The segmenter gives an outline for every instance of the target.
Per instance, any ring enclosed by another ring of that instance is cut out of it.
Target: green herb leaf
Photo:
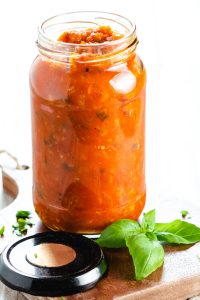
[[[19,230],[21,231],[17,230],[15,232],[16,235],[21,237],[22,236],[26,235],[27,231],[28,230],[24,231]]]
[[[148,276],[162,265],[164,260],[164,250],[160,243],[157,241],[152,241],[143,233],[133,236],[126,237],[126,244],[132,257],[133,262],[135,270],[135,276],[136,280],[141,280],[147,277]]]
[[[16,216],[16,218],[29,218],[31,214],[31,212],[29,211],[25,211],[19,210],[21,211],[17,211]]]
[[[159,241],[164,241],[169,243],[184,244],[191,244],[200,241],[200,228],[193,224],[183,221],[179,220],[175,220],[175,221],[168,223],[157,223],[155,227],[155,232]]]
[[[33,221],[27,220],[26,222],[26,226],[27,225],[31,227],[36,224],[32,222]]]
[[[5,226],[2,226],[0,229],[0,236],[2,237],[4,234],[5,230]]]
[[[141,228],[142,232],[153,231],[155,227],[155,209],[148,212],[149,213],[144,213],[144,216],[141,224]]]
[[[27,223],[26,219],[20,218],[16,221],[18,222],[18,227],[21,228],[25,227],[27,224]]]
[[[15,230],[16,230],[20,227],[19,226],[18,224],[14,224],[13,226],[12,224],[12,228]]]
[[[182,210],[181,212],[182,218],[184,218],[190,213],[186,210]]]
[[[158,240],[156,234],[153,232],[146,232],[146,236],[151,240],[156,241]]]
[[[123,219],[116,222],[115,222],[106,228],[102,233],[100,237],[96,242],[101,246],[103,247],[114,248],[126,247],[126,245],[125,238],[128,236],[133,235],[139,232],[140,230],[140,226],[138,222],[131,220],[125,219]]]
[[[31,228],[33,224],[34,225],[30,219],[31,217],[31,212],[29,211],[18,211],[16,214],[17,223],[14,225],[12,225],[13,228],[16,235],[21,236],[26,234],[29,228],[30,226]]]
[[[142,280],[162,265],[164,260],[164,250],[160,242],[164,242],[180,244],[191,244],[200,241],[200,228],[193,224],[180,220],[176,220],[169,223],[155,223],[155,209],[143,215],[144,217],[140,226],[138,222],[126,219],[115,222],[106,228],[101,235],[97,242],[100,246],[111,248],[118,248],[127,246],[132,257],[135,271],[136,280]]]

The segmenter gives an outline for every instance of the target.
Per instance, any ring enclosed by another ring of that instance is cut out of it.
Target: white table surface
[[[110,11],[124,15],[128,17],[137,24],[137,31],[140,42],[138,48],[138,52],[146,65],[148,77],[147,95],[146,140],[147,192],[148,190],[147,205],[152,206],[161,201],[172,199],[200,205],[200,0],[103,0],[99,1],[89,0],[75,0],[71,1],[63,0],[52,1],[46,0],[17,0],[7,0],[0,3],[1,14],[0,23],[1,46],[0,51],[0,71],[1,89],[0,112],[0,149],[7,149],[18,157],[22,164],[31,164],[31,142],[29,90],[28,76],[30,65],[37,53],[35,42],[37,35],[37,26],[39,22],[47,17],[64,12],[78,10],[97,10]],[[4,295],[2,299],[16,300],[20,298]],[[0,159],[0,165],[4,160],[3,155]],[[0,285],[0,294],[3,289]]]

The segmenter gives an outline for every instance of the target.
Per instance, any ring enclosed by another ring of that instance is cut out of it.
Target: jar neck
[[[136,26],[127,19],[119,15],[109,13],[88,11],[90,12],[73,12],[60,15],[51,18],[45,21],[39,26],[38,33],[38,39],[37,44],[40,54],[50,59],[70,64],[74,61],[77,61],[81,63],[88,62],[87,63],[100,63],[103,61],[111,61],[115,62],[120,61],[124,58],[128,57],[131,53],[135,51],[138,41],[136,34]],[[107,41],[103,43],[76,44],[70,43],[66,43],[58,41],[58,37],[65,31],[78,30],[84,30],[88,28],[95,28],[103,25],[110,26],[113,30],[122,34],[122,38],[112,41]]]

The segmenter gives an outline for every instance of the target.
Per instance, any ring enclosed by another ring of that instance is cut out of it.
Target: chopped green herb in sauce
[[[102,111],[103,112],[99,111],[101,112],[96,112],[96,116],[102,121],[103,121],[108,118],[108,114]]]
[[[65,171],[72,172],[75,168],[75,166],[73,165],[71,165],[67,163],[63,163],[63,165],[62,165]]]
[[[43,192],[38,184],[36,185],[36,189],[38,196],[42,199],[44,199],[44,195]]]
[[[56,139],[53,133],[49,134],[46,138],[45,137],[43,141],[46,146],[52,147],[55,143]]]
[[[106,171],[104,170],[106,169],[100,168],[99,172],[100,170],[100,174],[102,174]]]
[[[66,105],[71,104],[72,104],[72,101],[70,97],[69,96],[64,99],[65,104],[68,104]]]

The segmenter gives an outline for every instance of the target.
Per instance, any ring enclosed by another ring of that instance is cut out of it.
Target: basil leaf
[[[142,232],[146,233],[144,232],[148,231],[153,231],[155,226],[155,211],[156,213],[155,209],[148,212],[149,213],[144,213],[143,219],[141,224]]]
[[[154,232],[146,232],[146,236],[151,240],[153,240],[158,241],[157,236]]]
[[[164,250],[160,243],[157,241],[153,241],[148,238],[144,233],[140,233],[140,234],[134,236],[130,236],[126,237],[126,244],[132,257],[133,262],[135,269],[135,276],[136,280],[141,280],[147,277],[148,276],[163,264],[164,258]]]
[[[175,221],[168,223],[157,223],[155,227],[155,232],[159,241],[164,241],[169,243],[184,244],[191,244],[200,241],[200,228],[193,224],[180,220],[175,220]]]
[[[26,219],[20,218],[19,218],[17,222],[18,222],[19,229],[20,228],[24,228],[27,224],[27,223]]]
[[[125,238],[130,235],[133,235],[140,231],[140,226],[138,222],[131,220],[127,219],[124,219],[117,221],[108,226],[101,234],[100,238],[95,241],[102,247],[115,248],[126,247],[126,245]]]

